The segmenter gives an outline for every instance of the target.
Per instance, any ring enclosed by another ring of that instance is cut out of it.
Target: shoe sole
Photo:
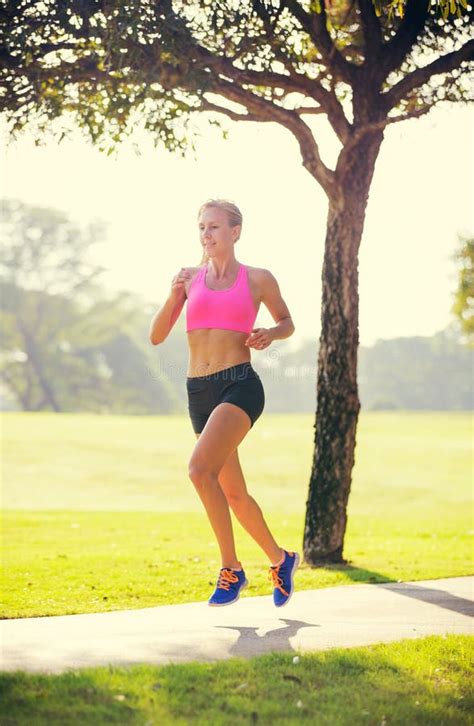
[[[245,580],[240,589],[236,597],[232,600],[226,603],[212,603],[208,601],[208,605],[211,607],[222,607],[227,606],[236,602],[239,598],[242,591],[246,588],[248,584],[248,580]]]
[[[278,605],[275,604],[275,607],[281,608],[288,604],[291,598],[294,591],[294,584],[293,580],[294,578],[294,574],[299,566],[300,560],[299,554],[295,552],[295,559],[294,564],[292,570],[290,574],[291,582],[291,587],[289,596],[282,604]]]

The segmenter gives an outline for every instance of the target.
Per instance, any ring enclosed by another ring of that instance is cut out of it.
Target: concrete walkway
[[[34,672],[57,673],[70,669],[88,666],[177,663],[195,660],[212,661],[238,656],[247,657],[273,651],[306,651],[355,646],[437,634],[474,634],[473,625],[474,605],[472,601],[474,577],[455,578],[399,583],[353,585],[295,592],[287,606],[281,609],[274,608],[271,596],[242,598],[231,606],[212,608],[204,602],[93,614],[18,619],[1,621],[2,655],[0,666],[3,671],[22,670]]]

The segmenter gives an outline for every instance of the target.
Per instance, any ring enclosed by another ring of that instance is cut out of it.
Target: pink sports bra
[[[221,290],[213,290],[207,287],[205,280],[208,265],[204,265],[192,281],[188,294],[186,314],[186,331],[202,328],[213,328],[233,330],[248,333],[252,331],[257,314],[249,286],[247,267],[241,263],[235,282],[231,287]]]

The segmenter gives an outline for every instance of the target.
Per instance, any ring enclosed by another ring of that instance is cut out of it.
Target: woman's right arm
[[[165,302],[155,315],[152,320],[149,333],[150,342],[154,345],[158,345],[166,339],[173,327],[181,312],[186,300],[185,282],[191,277],[190,271],[186,268],[182,268],[178,274],[173,279],[170,294]]]

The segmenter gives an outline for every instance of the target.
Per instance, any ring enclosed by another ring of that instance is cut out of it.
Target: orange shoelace
[[[270,567],[269,570],[268,579],[272,581],[274,588],[278,588],[285,596],[290,596],[283,587],[283,581],[279,575],[280,566],[274,567],[276,568]]]
[[[239,578],[232,570],[228,569],[222,569],[220,572],[217,584],[217,589],[223,589],[228,591],[231,583],[238,582]]]

